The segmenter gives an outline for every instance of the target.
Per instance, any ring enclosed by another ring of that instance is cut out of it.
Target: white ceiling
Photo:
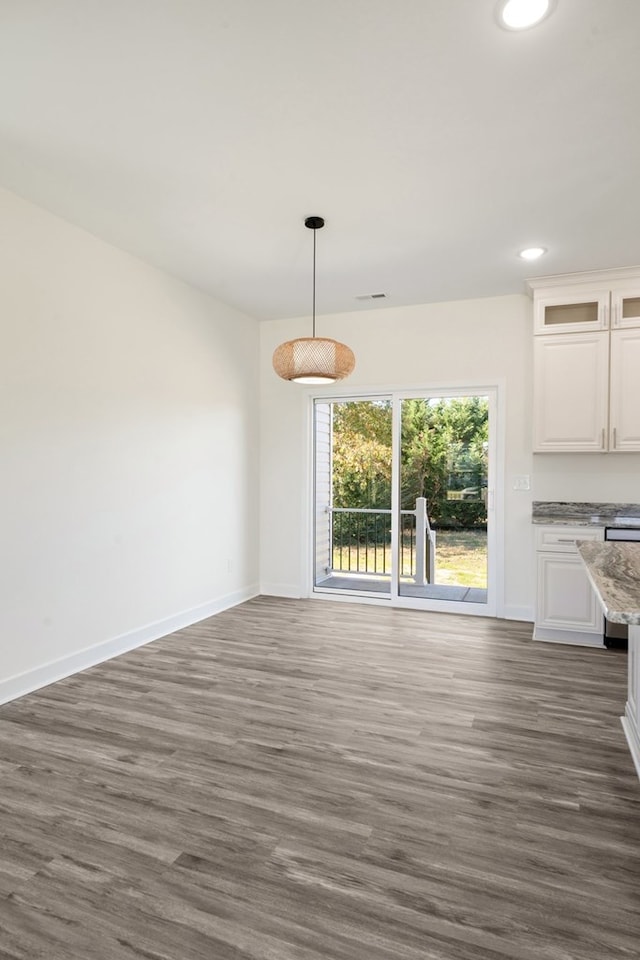
[[[492,0],[0,0],[0,184],[260,319],[309,313],[312,234],[302,226],[306,214],[324,215],[328,224],[318,236],[318,311],[331,312],[372,307],[357,295],[385,291],[385,306],[521,292],[526,276],[640,263],[640,2],[636,0],[557,0],[556,12],[536,28],[519,34],[498,28]],[[517,259],[518,249],[533,244],[549,247],[548,255],[533,266]]]

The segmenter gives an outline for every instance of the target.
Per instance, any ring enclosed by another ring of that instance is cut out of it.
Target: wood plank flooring
[[[188,629],[0,708],[0,960],[455,960],[636,960],[640,955],[640,789],[618,719],[625,701],[626,659],[623,653],[533,643],[529,624],[330,602],[259,598]]]

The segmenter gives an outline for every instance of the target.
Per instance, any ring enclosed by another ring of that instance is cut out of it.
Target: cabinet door
[[[614,290],[611,295],[611,324],[612,329],[630,327],[640,327],[640,285],[632,289],[622,289]]]
[[[577,555],[556,553],[537,553],[537,574],[538,578],[536,627],[603,634],[603,615],[581,559]]]
[[[534,333],[541,334],[583,332],[606,329],[609,325],[609,310],[610,294],[608,290],[593,291],[587,293],[583,291],[577,292],[573,290],[564,292],[560,291],[551,296],[537,294],[534,301]]]
[[[533,448],[535,452],[601,452],[606,449],[606,435],[608,400],[608,368],[609,334],[605,331],[587,334],[566,334],[534,338],[534,441]]]
[[[618,329],[611,332],[610,403],[610,432],[609,447],[614,452],[640,451],[640,329]]]

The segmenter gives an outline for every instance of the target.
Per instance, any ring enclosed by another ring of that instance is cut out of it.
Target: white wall
[[[640,504],[640,454],[625,453],[619,454],[603,454],[564,455],[556,454],[538,454],[534,456],[534,499],[539,500],[630,503]]]
[[[501,382],[506,403],[505,431],[506,447],[505,491],[505,616],[532,617],[534,569],[531,524],[531,493],[513,491],[514,476],[532,473],[531,434],[532,332],[531,303],[525,295],[363,311],[320,318],[319,332],[347,342],[356,354],[357,370],[341,387],[321,389],[321,393],[343,393],[362,387],[405,388],[452,385],[462,382],[489,384]],[[264,593],[304,596],[308,580],[309,557],[307,548],[309,481],[308,399],[313,391],[280,380],[271,369],[271,355],[278,342],[299,335],[308,335],[309,320],[261,323],[261,585]]]
[[[323,395],[348,394],[349,389],[436,386],[461,382],[502,383],[505,402],[504,549],[504,616],[533,619],[535,572],[530,518],[532,499],[640,503],[640,454],[532,455],[532,303],[526,296],[507,297],[361,311],[320,318],[319,333],[346,341],[356,352],[357,371],[340,386],[317,391]],[[261,324],[261,591],[293,596],[305,595],[308,583],[309,477],[308,399],[313,391],[279,380],[271,370],[271,353],[280,341],[309,333],[309,319]],[[513,484],[517,475],[531,476],[531,493],[513,490]]]
[[[0,701],[101,656],[80,652],[103,644],[101,655],[166,632],[258,590],[257,421],[258,329],[252,320],[13,195],[0,190],[0,473],[2,574],[0,578]]]

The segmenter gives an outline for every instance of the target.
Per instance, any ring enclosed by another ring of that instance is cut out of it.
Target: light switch
[[[513,482],[513,489],[517,491],[529,491],[531,487],[529,475],[515,475]]]

